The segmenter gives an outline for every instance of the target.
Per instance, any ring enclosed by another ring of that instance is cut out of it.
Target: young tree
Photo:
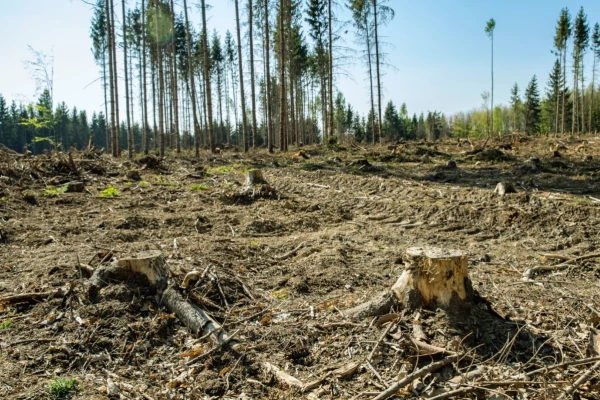
[[[485,30],[486,33],[491,40],[491,98],[491,109],[494,110],[494,32],[496,24],[493,18],[487,22]],[[490,132],[494,132],[494,117],[491,120],[491,128]]]
[[[543,104],[544,113],[547,126],[553,128],[555,136],[558,128],[556,125],[558,120],[557,115],[557,101],[560,97],[560,93],[562,89],[562,74],[560,61],[557,59],[554,64],[554,66],[550,74],[546,89],[546,98]]]
[[[537,81],[537,77],[534,75],[527,87],[525,93],[524,115],[525,119],[525,126],[527,134],[530,135],[539,133],[540,129],[541,111],[541,103]]]

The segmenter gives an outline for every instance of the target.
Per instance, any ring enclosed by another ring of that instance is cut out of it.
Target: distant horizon
[[[388,63],[394,68],[384,68],[382,110],[391,99],[398,109],[405,102],[409,115],[438,111],[449,117],[457,113],[481,109],[483,92],[491,90],[490,61],[490,41],[483,30],[489,17],[496,19],[495,44],[495,106],[508,105],[510,89],[516,81],[523,92],[533,75],[537,75],[541,96],[545,94],[545,86],[556,56],[551,53],[556,24],[561,8],[567,6],[573,18],[581,5],[585,8],[591,28],[600,18],[600,4],[591,0],[566,5],[554,0],[520,2],[510,1],[499,4],[484,5],[474,0],[466,0],[456,4],[427,0],[418,4],[408,3],[400,7],[393,1],[388,3],[396,11],[396,17],[381,32],[382,39],[390,43],[381,47],[388,53]],[[29,103],[37,101],[34,84],[22,62],[31,59],[27,46],[49,54],[54,48],[55,60],[54,105],[63,102],[71,109],[86,110],[90,118],[94,112],[103,112],[104,97],[100,79],[100,69],[94,64],[89,33],[92,8],[80,1],[61,0],[54,2],[35,0],[23,0],[0,6],[0,36],[11,39],[0,41],[0,92],[10,106],[11,101]],[[340,69],[334,90],[340,90],[350,105],[364,117],[369,111],[369,94],[364,68],[347,61],[357,52],[351,23],[340,32],[342,41],[336,45],[355,48],[351,53],[337,55]],[[235,34],[234,6],[228,3],[215,5],[209,10],[208,30],[212,32],[216,28],[223,39],[226,29]],[[591,81],[591,55],[588,51],[586,65],[586,87]],[[200,20],[197,6],[190,6],[192,22],[197,28]],[[349,12],[344,7],[337,10],[339,19],[349,20]],[[245,59],[246,84],[249,92],[248,64]],[[120,90],[120,102],[124,102],[123,90]],[[122,69],[122,58],[117,61]]]

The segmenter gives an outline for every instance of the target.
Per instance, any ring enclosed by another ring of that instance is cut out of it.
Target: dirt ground
[[[115,160],[95,152],[49,155],[30,157],[0,151],[0,399],[52,399],[51,379],[76,379],[76,388],[64,397],[76,399],[218,399],[373,398],[399,378],[443,358],[440,354],[418,356],[411,339],[418,329],[421,341],[467,356],[433,372],[396,392],[397,398],[428,398],[463,388],[472,390],[449,398],[556,399],[587,371],[593,372],[568,398],[600,399],[600,376],[587,364],[538,369],[598,356],[591,337],[600,323],[599,268],[600,174],[600,138],[510,138],[489,141],[481,152],[465,141],[399,143],[395,150],[386,146],[364,148],[358,145],[305,147],[302,153],[268,155],[263,149],[249,154],[229,151],[213,156],[204,151],[198,161],[188,154],[174,155],[154,166],[155,159]],[[481,301],[463,321],[450,318],[441,311],[396,309],[388,324],[376,319],[352,320],[344,312],[391,287],[403,270],[403,252],[413,246],[433,246],[467,252],[470,276]],[[211,351],[212,344],[189,332],[146,286],[136,281],[112,282],[94,299],[88,294],[88,271],[147,250],[160,250],[168,262],[172,284],[179,286],[186,273],[198,269],[204,276],[180,293],[215,319],[244,346],[237,353],[225,346],[190,364],[189,360]],[[243,192],[245,171],[260,168],[270,188],[253,193]],[[304,383],[318,382],[306,391],[291,387],[264,370],[267,362]],[[5,300],[18,293],[57,293],[44,299]],[[517,192],[501,196],[493,191],[498,182],[511,182]],[[84,182],[84,192],[62,193],[61,185],[74,181]],[[343,377],[334,371],[354,363],[357,367]],[[111,184],[119,197],[100,197]],[[139,170],[142,181],[132,179],[131,170]],[[466,377],[467,371],[482,370],[478,376]],[[525,274],[529,268],[550,267]]]

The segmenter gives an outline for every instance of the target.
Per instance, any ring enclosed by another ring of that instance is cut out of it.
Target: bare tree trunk
[[[208,133],[211,152],[214,153],[215,151],[214,130],[212,116],[212,102],[211,85],[209,73],[208,43],[207,29],[206,18],[206,9],[205,0],[201,0],[202,15],[203,23],[203,30],[204,44],[203,48],[204,56],[204,77],[206,89],[206,95],[207,109],[208,117],[207,115],[209,132]]]
[[[243,77],[243,54],[241,48],[241,33],[239,13],[239,0],[235,0],[236,19],[236,23],[238,54],[238,61],[240,85],[241,106],[242,110],[242,125],[244,152],[248,152],[249,148],[248,139],[247,123],[247,119],[245,103],[245,97]]]
[[[143,119],[142,123],[143,125],[142,130],[143,134],[143,145],[142,143],[144,153],[148,155],[149,139],[147,98],[147,82],[146,47],[146,37],[145,32],[142,35],[142,66],[141,71],[142,99],[142,109]],[[142,0],[142,26],[146,26],[145,0]]]
[[[105,125],[106,147],[106,152],[109,152],[111,148],[111,125],[109,122],[109,117],[107,92],[108,88],[107,86],[106,67],[106,54],[107,48],[105,48],[103,52],[103,80],[105,115],[106,124]]]
[[[578,72],[579,66],[575,64],[574,69],[574,94],[573,109],[572,113],[573,117],[572,126],[572,133],[573,135],[576,131],[576,127],[578,130],[578,105],[579,101],[578,88]]]
[[[597,59],[596,50],[594,47],[593,52],[593,61],[592,78],[591,97],[590,101],[589,118],[589,126],[590,132],[592,131],[593,127],[593,122],[592,124],[593,119],[594,101],[595,83],[596,63]]]
[[[268,132],[267,136],[268,148],[269,153],[274,153],[274,135],[272,121],[272,112],[271,89],[270,60],[270,46],[269,42],[270,40],[269,17],[268,11],[269,5],[269,1],[265,0],[265,26],[266,70],[266,75],[267,117],[267,128]]]
[[[114,93],[115,115],[115,126],[113,129],[113,156],[117,157],[120,156],[121,150],[120,136],[121,136],[120,126],[119,107],[118,82],[117,53],[116,55],[116,34],[114,10],[114,4],[113,0],[110,0],[110,8],[111,30],[113,59],[113,67]]]
[[[127,18],[126,14],[125,1],[122,1],[122,11],[123,19],[122,23],[123,27],[123,44],[124,64],[125,86],[126,108],[127,131],[128,145],[128,158],[131,159],[133,158],[133,150],[134,142],[133,133],[131,128],[130,107],[129,79],[128,63],[127,42],[127,27],[126,22]]]
[[[382,115],[381,92],[381,87],[380,64],[379,52],[378,33],[377,5],[377,0],[373,0],[374,14],[374,32],[375,36],[374,38],[375,42],[376,56],[376,65],[377,81],[378,103],[378,116],[379,128],[378,126],[379,134],[379,138],[380,144],[382,139]]]
[[[332,1],[328,0],[328,20],[329,52],[329,61],[328,65],[329,79],[328,95],[329,99],[329,116],[328,120],[329,126],[329,135],[332,136],[334,135],[333,128],[334,130],[334,125],[333,120],[334,116],[333,101],[333,50],[332,23]]]
[[[171,1],[172,20],[173,30],[172,49],[173,65],[173,76],[172,89],[174,112],[174,124],[173,122],[174,130],[174,138],[176,141],[176,149],[177,153],[181,153],[179,122],[179,106],[178,89],[178,85],[177,56],[175,46],[175,18],[174,1],[172,0]]]
[[[284,29],[285,19],[284,17],[285,13],[284,9],[285,5],[285,0],[280,0],[279,18],[280,28],[279,34],[280,38],[280,94],[280,149],[283,151],[287,151],[287,141],[286,137],[287,119],[286,84],[285,77],[285,36]]]
[[[563,47],[563,80],[562,103],[562,108],[561,131],[561,135],[564,135],[565,123],[565,108],[566,100],[565,102],[566,90],[566,82],[567,78],[566,73],[566,62],[567,46],[565,41],[565,45]]]
[[[580,72],[581,76],[581,114],[582,118],[581,123],[581,133],[585,133],[586,128],[585,121],[585,88],[584,81],[585,83],[584,74],[584,56],[582,52],[581,59],[581,68]]]
[[[192,105],[192,110],[194,130],[194,135],[195,155],[198,159],[199,155],[199,127],[196,104],[196,92],[195,75],[194,75],[192,58],[191,49],[191,40],[189,20],[188,15],[187,0],[183,0],[184,6],[184,11],[186,28],[187,44],[188,66],[189,79],[190,79],[191,92],[190,96]]]
[[[248,0],[248,12],[249,40],[250,67],[251,81],[251,92],[252,114],[252,148],[255,149],[257,144],[258,127],[257,123],[256,108],[255,83],[254,68],[254,58],[253,35],[253,4],[252,0]]]
[[[107,34],[109,58],[109,74],[110,86],[111,108],[111,120],[112,142],[111,153],[115,158],[117,155],[116,145],[117,135],[117,126],[115,104],[115,75],[113,59],[113,42],[112,37],[113,33],[111,16],[112,12],[111,0],[106,0],[107,28]]]
[[[371,54],[371,46],[369,33],[370,31],[368,25],[368,20],[364,22],[366,27],[365,29],[367,46],[368,58],[369,80],[371,106],[372,120],[371,118],[372,140],[372,144],[376,144],[376,137],[375,116],[374,97],[373,80],[373,76]]]
[[[560,100],[560,96],[561,88],[559,87],[557,91],[556,104],[555,126],[555,138],[558,134],[558,126],[559,114]],[[559,57],[560,63],[562,63],[562,48]]]

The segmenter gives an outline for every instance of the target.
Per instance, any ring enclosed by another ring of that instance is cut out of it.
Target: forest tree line
[[[595,75],[597,59],[600,55],[600,30],[597,23],[591,28],[582,7],[573,19],[567,8],[561,10],[553,40],[556,59],[543,90],[535,76],[526,84],[524,93],[517,82],[511,89],[510,104],[497,106],[490,106],[490,92],[482,93],[482,107],[448,116],[438,111],[409,115],[406,104],[382,103],[381,82],[382,55],[378,30],[393,19],[395,11],[382,0],[345,0],[342,5],[334,0],[235,0],[235,32],[226,31],[224,35],[206,25],[208,9],[204,0],[199,3],[201,23],[197,30],[191,23],[187,0],[176,6],[174,0],[140,0],[131,8],[116,0],[96,0],[90,31],[93,53],[104,89],[104,110],[89,117],[86,113],[53,101],[53,83],[46,73],[37,104],[9,104],[0,94],[0,143],[18,151],[76,147],[81,149],[91,143],[117,156],[126,148],[130,157],[136,152],[154,151],[163,156],[166,150],[196,149],[205,148],[215,151],[218,146],[237,146],[245,150],[261,146],[271,151],[277,148],[285,151],[291,145],[319,143],[332,137],[370,143],[453,136],[482,136],[521,132],[531,135],[594,132],[600,127],[600,104]],[[342,55],[338,45],[338,28],[345,25],[336,18],[341,6],[347,7],[352,17],[351,23],[369,86],[369,111],[361,116],[334,86]],[[585,76],[587,62],[591,62],[591,76]],[[490,34],[490,22],[485,32]]]

